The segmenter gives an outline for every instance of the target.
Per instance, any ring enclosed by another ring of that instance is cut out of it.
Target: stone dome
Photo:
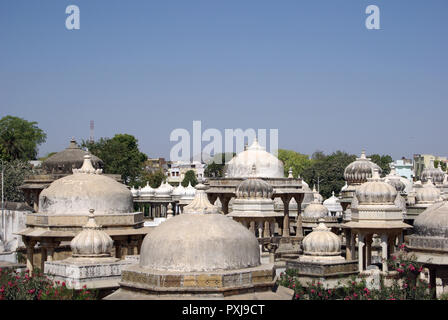
[[[303,218],[318,218],[325,217],[329,215],[329,212],[327,208],[316,199],[314,199],[314,201],[307,206],[303,212],[302,215]]]
[[[330,212],[343,212],[343,209],[340,203],[340,201],[335,195],[334,190],[332,193],[332,196],[324,201],[323,204]]]
[[[237,187],[236,192],[237,198],[261,198],[270,199],[273,194],[273,187],[267,182],[263,180],[259,179],[253,176],[241,182]],[[253,174],[255,174],[255,164],[253,167]]]
[[[396,198],[398,193],[395,188],[391,185],[385,182],[379,177],[379,173],[377,169],[374,169],[373,176],[372,178],[368,178],[368,181],[364,183],[356,189],[355,193],[360,205],[367,204],[394,204]]]
[[[416,202],[420,204],[425,203],[432,203],[437,202],[441,200],[440,197],[441,196],[440,191],[436,186],[432,183],[431,178],[428,178],[426,183],[421,187],[416,187],[415,189],[416,197],[415,195],[416,201]]]
[[[405,192],[406,187],[407,187],[405,183],[401,180],[405,178],[403,178],[399,175],[397,173],[395,169],[395,165],[393,163],[389,166],[391,167],[391,171],[385,178],[385,182],[386,182],[390,184],[400,193]]]
[[[79,214],[85,215],[90,208],[94,208],[97,214],[129,213],[133,212],[133,199],[132,192],[124,185],[107,176],[102,175],[100,170],[95,170],[92,165],[90,155],[85,155],[83,166],[79,169],[73,169],[73,174],[56,180],[47,188],[40,193],[39,200],[39,213],[64,215]]]
[[[255,177],[272,178],[284,178],[284,167],[282,162],[275,156],[265,150],[266,149],[257,143],[259,142],[255,139],[251,146],[231,159],[227,164],[225,168],[225,176],[229,178],[246,178],[252,176],[252,168],[254,164],[256,167]]]
[[[72,138],[69,145],[66,149],[55,154],[51,156],[42,162],[42,169],[48,173],[59,174],[71,174],[73,169],[81,167],[83,163],[85,155],[90,155],[92,164],[96,169],[103,169],[104,165],[102,160],[86,151],[82,150],[77,144],[76,140]]]
[[[135,189],[133,185],[132,188],[130,190],[133,196],[134,197],[138,197],[140,194],[141,189]]]
[[[184,188],[184,195],[180,198],[186,200],[193,199],[195,196],[196,192],[196,188],[192,186],[190,182],[188,186]]]
[[[319,203],[322,203],[324,200],[322,195],[316,190],[315,186],[313,186],[313,191],[312,189],[314,199],[317,199]]]
[[[444,172],[441,170],[440,166],[437,168],[434,167],[434,160],[430,160],[430,163],[428,167],[424,169],[421,175],[421,178],[422,182],[426,182],[430,179],[434,184],[438,185],[443,183],[445,176]]]
[[[303,252],[305,255],[320,256],[339,256],[341,253],[341,241],[337,235],[330,231],[332,230],[324,225],[324,219],[319,219],[319,223],[317,227],[313,228],[313,231],[303,238],[302,243],[303,248]]]
[[[169,183],[165,182],[164,182],[156,189],[154,195],[161,198],[170,197],[174,189]]]
[[[366,157],[364,149],[360,158],[358,158],[347,166],[344,171],[344,177],[346,181],[350,184],[360,184],[366,182],[368,178],[371,178],[374,169],[378,169],[380,175],[382,171],[379,166],[371,161],[371,159]]]
[[[448,201],[438,202],[439,203],[434,204],[418,215],[414,222],[414,234],[422,236],[439,237],[444,238],[448,238]]]
[[[172,195],[176,197],[180,197],[184,195],[185,193],[185,189],[181,184],[180,182],[179,185],[173,189]]]
[[[105,257],[110,256],[110,253],[113,247],[113,241],[109,235],[102,230],[100,226],[97,225],[93,214],[94,210],[90,208],[90,213],[88,221],[81,232],[76,235],[72,240],[70,245],[71,247],[73,257],[84,257],[88,258],[95,257]]]
[[[145,237],[141,248],[140,267],[151,269],[178,272],[199,272],[221,270],[233,270],[260,266],[260,251],[258,241],[250,231],[239,223],[224,215],[218,213],[218,208],[209,203],[205,190],[205,186],[200,184],[197,188],[196,196],[192,203],[184,208],[184,213],[167,220],[156,228]]]
[[[155,194],[155,189],[150,186],[148,181],[146,185],[146,186],[140,189],[139,195],[142,196],[151,196]]]

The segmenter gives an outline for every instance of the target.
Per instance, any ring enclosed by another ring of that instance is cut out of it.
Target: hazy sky
[[[34,121],[48,134],[47,142],[40,147],[40,155],[64,149],[72,135],[79,140],[89,138],[89,120],[95,120],[95,137],[111,137],[117,133],[128,133],[137,136],[142,151],[152,157],[167,156],[174,143],[169,141],[170,132],[177,127],[192,130],[192,120],[201,120],[203,129],[212,128],[262,128],[279,130],[279,147],[310,154],[318,149],[329,153],[338,149],[358,154],[363,147],[369,153],[391,154],[395,158],[420,153],[447,155],[448,83],[448,0],[415,1],[381,0],[278,0],[178,0],[139,1],[61,0],[32,1],[26,0],[1,0],[0,5],[0,117],[8,114]],[[367,30],[365,9],[372,3],[381,9],[381,30]],[[65,8],[71,4],[79,5],[81,30],[67,30]]]

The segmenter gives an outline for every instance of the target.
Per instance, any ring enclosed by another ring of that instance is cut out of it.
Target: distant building
[[[412,159],[407,159],[404,157],[401,158],[403,159],[397,160],[394,163],[397,174],[408,179],[408,180],[413,181],[414,175],[415,177],[414,170],[414,163]]]
[[[166,174],[168,170],[168,164],[165,158],[149,158],[145,163],[145,170],[150,173],[153,173],[157,171],[161,170]]]
[[[205,164],[198,161],[187,162],[181,161],[173,162],[169,165],[167,176],[167,182],[173,184],[177,184],[183,181],[186,172],[190,170],[194,170],[196,177],[199,182],[203,180],[204,176]]]
[[[427,154],[414,154],[413,159],[414,157],[414,167],[413,165],[414,170],[415,180],[420,180],[421,179],[421,175],[424,169],[429,167],[432,160],[433,161],[439,161],[447,163],[448,161],[447,157],[433,156],[435,155]]]

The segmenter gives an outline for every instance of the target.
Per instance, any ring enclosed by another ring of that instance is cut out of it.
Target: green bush
[[[97,291],[88,291],[85,286],[82,290],[69,289],[64,282],[60,283],[59,281],[54,282],[43,274],[37,269],[30,276],[27,271],[21,273],[9,270],[2,270],[0,267],[0,300],[92,300],[97,298]]]
[[[286,287],[293,289],[295,293],[294,299],[297,300],[428,300],[432,298],[434,290],[426,281],[418,278],[423,269],[423,265],[415,261],[415,256],[408,253],[406,247],[402,244],[398,253],[394,255],[387,261],[390,271],[397,271],[398,276],[392,280],[392,286],[384,286],[384,279],[381,279],[380,285],[380,289],[369,289],[365,280],[357,278],[353,275],[352,279],[343,283],[338,282],[337,288],[331,289],[325,288],[321,282],[310,282],[304,287],[298,280],[299,276],[297,270],[289,269],[280,275],[279,284]]]

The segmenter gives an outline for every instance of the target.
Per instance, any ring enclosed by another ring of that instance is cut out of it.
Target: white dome
[[[284,178],[284,169],[283,164],[280,160],[270,153],[266,151],[263,147],[259,145],[256,138],[252,144],[252,145],[229,161],[225,169],[225,176],[229,178],[246,178],[251,176],[253,166],[256,165],[256,170],[255,177],[272,178]]]
[[[318,192],[317,191],[314,185],[313,187],[313,195],[314,199],[317,199],[319,203],[322,203],[324,200],[322,195]]]
[[[341,253],[341,241],[337,235],[331,231],[331,229],[326,227],[324,223],[323,224],[323,219],[319,219],[319,223],[317,227],[313,228],[312,232],[303,238],[302,243],[303,248],[303,252],[305,255],[318,256],[339,256]]]
[[[93,214],[94,210],[91,209],[88,221],[81,232],[76,235],[72,240],[70,245],[72,251],[73,257],[85,257],[89,258],[96,257],[110,256],[110,253],[113,247],[113,241],[109,235],[102,230],[100,226],[97,225]]]
[[[376,164],[371,161],[366,157],[364,149],[360,158],[358,158],[347,166],[344,171],[344,177],[346,181],[350,184],[357,183],[362,183],[366,182],[368,178],[372,177],[373,170],[376,169],[381,173],[382,171],[380,167]]]
[[[147,182],[146,186],[141,189],[140,190],[139,195],[142,196],[151,196],[155,194],[155,189],[152,188],[149,184],[149,182]]]
[[[170,197],[174,189],[169,183],[165,182],[164,181],[155,191],[155,196],[158,197]]]
[[[195,196],[196,192],[196,188],[192,186],[190,182],[189,181],[189,185],[185,188],[184,193],[184,195],[180,198],[183,200],[192,200]]]
[[[425,203],[432,203],[437,202],[441,200],[441,196],[440,191],[437,187],[435,187],[431,180],[431,178],[428,178],[426,183],[422,186],[424,187],[419,187],[415,188],[416,192],[416,203],[420,204]]]
[[[329,211],[328,210],[325,206],[320,203],[319,203],[317,199],[314,199],[314,202],[309,204],[305,209],[302,215],[305,218],[321,218],[325,217],[329,215]]]
[[[174,189],[172,193],[173,196],[177,196],[180,197],[184,195],[185,193],[185,189],[181,184],[180,182],[179,185],[176,187]]]
[[[343,209],[340,203],[340,201],[335,195],[333,190],[332,195],[332,196],[324,201],[323,204],[330,212],[343,212]]]
[[[441,168],[439,163],[438,169],[434,167],[434,160],[430,160],[430,164],[429,167],[424,169],[421,175],[421,178],[422,182],[426,182],[430,179],[434,184],[438,185],[443,183],[445,175]]]
[[[89,209],[94,209],[97,214],[129,213],[133,212],[133,199],[132,192],[124,185],[109,177],[102,175],[100,170],[95,170],[90,161],[90,155],[86,155],[81,169],[74,169],[73,174],[56,180],[47,188],[40,193],[39,200],[39,213],[48,214],[68,215],[75,214],[87,215]]]
[[[217,208],[208,201],[204,185],[198,185],[198,191],[192,203],[184,208],[187,212],[167,220],[152,231],[145,237],[141,249],[140,267],[158,270],[178,272],[199,272],[221,270],[241,269],[260,266],[260,251],[258,241],[250,231],[239,223],[219,213]]]
[[[379,176],[378,170],[374,169],[373,177],[368,179],[368,181],[364,183],[356,189],[355,193],[360,205],[367,204],[393,204],[397,196],[397,192],[395,188],[391,185],[383,181]]]

